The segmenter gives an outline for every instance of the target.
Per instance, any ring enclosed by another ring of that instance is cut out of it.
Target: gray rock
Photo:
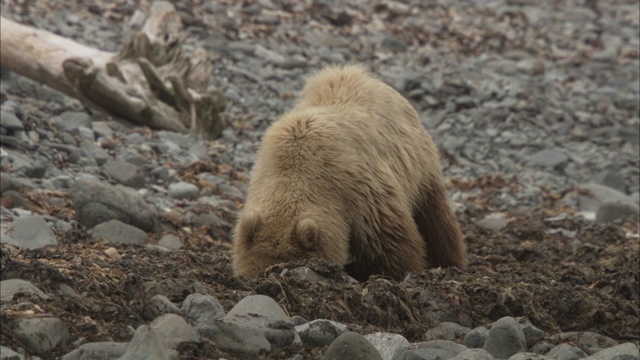
[[[596,333],[584,331],[586,332],[566,332],[551,336],[546,339],[553,343],[566,343],[571,342],[576,344],[583,349],[596,348],[609,348],[618,345],[616,341],[606,336]]]
[[[347,327],[343,324],[334,321],[322,319],[318,319],[295,327],[295,329],[304,344],[317,347],[322,346],[326,346],[332,343],[338,336],[347,331]]]
[[[371,334],[365,335],[365,338],[373,345],[384,360],[390,360],[398,356],[410,347],[410,343],[401,335],[392,333],[378,332]]]
[[[84,139],[80,141],[80,149],[94,159],[97,165],[101,166],[107,163],[111,158],[111,157],[107,151],[97,145],[94,141],[91,141]]]
[[[206,211],[202,212],[198,211],[190,211],[186,217],[187,221],[197,226],[206,226],[208,225],[213,227],[217,227],[223,224],[224,222],[217,214],[212,211]]]
[[[115,242],[140,245],[145,244],[148,238],[146,232],[134,226],[129,225],[118,220],[109,220],[94,227],[89,231],[94,239],[103,239],[111,242]]]
[[[635,344],[631,343],[625,343],[623,344],[617,345],[603,350],[584,358],[584,360],[638,360],[640,357],[640,353],[638,348]]]
[[[211,322],[222,319],[225,315],[224,309],[216,297],[210,295],[206,295],[195,293],[186,297],[183,301],[180,310],[183,314],[193,320],[197,324],[202,324]]]
[[[345,332],[333,341],[325,353],[322,359],[325,360],[382,360],[384,359],[378,351],[366,338],[359,334],[352,332]]]
[[[534,167],[538,167],[558,169],[563,169],[569,161],[569,157],[565,153],[555,150],[550,150],[546,149],[538,152],[530,156],[528,160],[528,165]]]
[[[308,323],[308,321],[304,318],[300,316],[296,315],[295,315],[291,317],[291,320],[294,326],[299,326]]]
[[[104,166],[104,170],[107,175],[114,180],[119,183],[126,186],[137,189],[145,187],[145,177],[141,170],[133,164],[119,160],[109,160]]]
[[[175,199],[184,199],[195,198],[198,196],[199,192],[198,186],[190,183],[184,182],[172,183],[168,188],[168,192],[169,196]]]
[[[82,179],[75,182],[70,191],[71,195],[79,222],[87,228],[91,228],[98,224],[111,220],[118,220],[136,227],[145,231],[149,231],[153,229],[157,221],[158,214],[156,209],[137,194],[124,191],[108,184],[92,179]]]
[[[281,321],[292,324],[291,320],[287,314],[282,309],[278,303],[270,297],[262,295],[251,295],[244,298],[233,307],[224,317],[223,321],[230,323],[235,323],[239,325],[243,325],[252,324],[266,326],[269,324]]]
[[[426,331],[425,340],[434,340],[438,339],[451,340],[463,339],[471,330],[471,329],[452,322],[443,322]]]
[[[534,353],[541,354],[547,354],[554,346],[554,345],[546,341],[539,341],[530,348],[530,351]]]
[[[0,126],[1,126],[11,131],[23,131],[24,127],[22,123],[17,116],[9,112],[5,111],[0,111]]]
[[[550,360],[552,359],[548,357],[543,355],[529,352],[522,352],[514,355],[510,357],[509,356],[509,360]]]
[[[69,337],[69,333],[67,328],[63,321],[55,317],[48,317],[32,318],[24,317],[18,319],[15,330],[14,335],[33,352],[42,355],[56,347],[59,343],[67,341]]]
[[[607,201],[618,201],[635,205],[633,201],[629,196],[614,189],[606,186],[594,183],[589,183],[578,186],[578,189],[590,193],[590,195],[579,195],[578,202],[579,209],[583,211],[597,211],[600,205]]]
[[[256,328],[246,327],[242,327],[236,324],[217,321],[210,323],[199,325],[196,328],[201,335],[213,341],[217,347],[224,351],[234,354],[254,356],[262,353],[271,351],[271,344],[266,338],[262,331]]]
[[[95,134],[93,130],[89,128],[82,126],[77,129],[78,133],[82,139],[89,140],[91,141],[95,140]]]
[[[25,358],[24,356],[16,352],[9,348],[4,346],[0,346],[0,360],[24,360]]]
[[[459,353],[452,360],[494,360],[495,358],[487,351],[483,349],[469,349]]]
[[[510,221],[510,220],[506,218],[504,213],[493,213],[488,215],[482,219],[476,222],[476,224],[486,229],[494,231],[499,231],[505,227]]]
[[[470,331],[465,337],[463,341],[464,345],[470,348],[482,348],[484,345],[489,334],[489,326],[479,326]]]
[[[0,302],[8,302],[12,301],[15,294],[20,293],[25,293],[32,294],[36,295],[42,299],[47,299],[50,297],[37,287],[31,283],[27,281],[20,279],[10,279],[6,280],[0,281]]]
[[[174,234],[166,234],[158,241],[158,245],[168,248],[173,249],[179,249],[183,246],[182,242],[179,237]]]
[[[492,323],[489,334],[483,347],[486,350],[498,359],[506,359],[513,355],[527,350],[526,347],[524,335],[521,328],[516,320],[512,317],[504,317]]]
[[[327,282],[328,279],[322,276],[313,270],[306,266],[301,266],[287,271],[286,276],[294,278],[298,281],[305,282],[317,283],[322,282]]]
[[[12,222],[7,224],[7,229],[3,233],[1,237],[0,242],[7,243],[17,246],[29,249],[35,249],[50,245],[56,245],[58,242],[54,233],[49,225],[43,216],[28,216],[17,218]]]
[[[399,359],[406,360],[444,360],[453,358],[464,351],[469,349],[467,347],[448,340],[430,340],[432,341],[423,342],[416,344],[415,343],[416,349],[410,349],[403,352]]]
[[[381,43],[381,47],[388,49],[394,52],[406,52],[408,48],[408,45],[402,40],[392,36],[385,36],[382,41]]]
[[[60,360],[81,360],[104,359],[114,359],[123,355],[127,349],[128,343],[108,342],[93,342],[80,345],[78,348],[64,355]]]
[[[544,338],[545,335],[543,331],[534,326],[530,321],[525,318],[518,318],[517,320],[524,335],[527,348],[531,347],[540,340]]]
[[[14,182],[12,177],[8,174],[4,173],[0,173],[0,194],[4,193],[6,191],[12,190],[16,190],[18,185]]]
[[[92,124],[91,117],[87,114],[83,112],[67,111],[51,119],[51,122],[53,126],[61,130],[72,133],[81,127],[92,128]]]
[[[551,349],[545,356],[560,360],[574,360],[581,359],[587,356],[585,352],[578,347],[567,344],[559,344],[559,345]]]
[[[46,166],[40,163],[34,163],[29,166],[24,168],[23,171],[24,175],[27,177],[35,179],[41,179],[45,176],[46,172],[47,171]]]
[[[160,294],[157,294],[151,297],[150,301],[158,310],[160,314],[168,314],[166,313],[180,314],[180,309],[174,304],[165,296]]]
[[[614,201],[608,200],[610,201],[606,201],[599,206],[596,215],[596,222],[599,223],[612,222],[616,220],[627,219],[625,218],[629,217],[637,218],[640,213],[640,208],[638,205],[630,203],[626,201],[612,200]]]
[[[96,121],[94,122],[93,123],[93,129],[97,136],[98,137],[113,138],[114,131],[113,133],[113,131],[107,122],[101,121]]]
[[[30,210],[31,208],[29,204],[20,193],[14,190],[8,190],[10,191],[5,191],[2,195],[3,202],[5,207],[11,209],[18,207],[23,209]]]
[[[261,295],[252,295],[244,298],[229,311],[223,318],[224,322],[235,324],[244,327],[256,328],[262,331],[265,337],[273,347],[280,347],[289,345],[295,341],[297,334],[294,329],[291,319],[273,299],[267,296]]]
[[[128,359],[144,358],[145,359],[172,360],[177,356],[176,347],[182,342],[199,342],[200,338],[196,330],[187,323],[181,316],[174,314],[164,314],[155,319],[148,325],[142,325],[137,328],[135,333],[128,345],[123,358]]]

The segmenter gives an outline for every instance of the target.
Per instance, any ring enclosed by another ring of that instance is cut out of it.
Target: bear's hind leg
[[[416,204],[414,211],[414,219],[423,238],[426,250],[427,262],[430,267],[445,267],[454,266],[460,269],[465,269],[467,265],[466,248],[463,235],[460,229],[456,218],[448,202],[448,197],[444,188],[440,181],[427,190],[424,190],[420,199]]]

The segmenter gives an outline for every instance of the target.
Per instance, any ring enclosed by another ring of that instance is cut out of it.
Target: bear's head
[[[302,259],[315,258],[323,258],[338,263],[344,262],[346,251],[327,245],[332,243],[332,233],[323,227],[322,219],[313,216],[303,215],[291,218],[264,216],[257,211],[247,210],[242,213],[234,230],[233,251],[233,265],[236,275],[247,276],[255,276],[273,265]]]

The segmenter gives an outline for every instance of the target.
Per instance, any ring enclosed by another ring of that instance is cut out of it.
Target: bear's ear
[[[261,222],[259,214],[256,211],[250,210],[244,212],[241,216],[240,221],[240,231],[246,243],[250,244],[253,242]]]
[[[299,220],[298,221],[295,227],[293,236],[296,241],[298,241],[301,246],[306,249],[311,249],[315,248],[319,240],[319,228],[317,222],[311,218],[307,217]]]

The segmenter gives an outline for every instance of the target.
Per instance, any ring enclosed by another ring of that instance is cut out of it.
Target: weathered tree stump
[[[19,24],[0,16],[0,61],[3,68],[34,80],[78,99],[90,107],[101,109],[109,114],[149,128],[191,133],[206,139],[213,139],[219,136],[226,125],[225,100],[222,92],[209,86],[212,68],[207,52],[202,47],[189,54],[183,50],[184,34],[180,17],[172,4],[166,1],[157,1],[151,6],[150,13],[142,29],[131,36],[117,54],[92,48],[48,32]]]

